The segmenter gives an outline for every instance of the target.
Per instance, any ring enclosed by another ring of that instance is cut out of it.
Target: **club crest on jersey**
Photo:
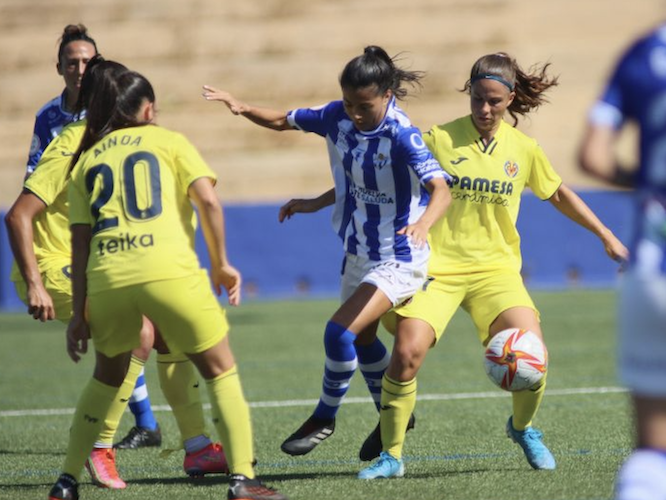
[[[374,167],[381,170],[384,167],[389,163],[389,157],[386,156],[382,153],[377,153],[373,155],[373,159]]]
[[[513,162],[509,159],[504,165],[504,170],[507,175],[511,178],[515,178],[519,171],[519,167],[517,163]]]

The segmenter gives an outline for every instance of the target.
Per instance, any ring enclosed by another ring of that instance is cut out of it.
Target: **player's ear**
[[[56,64],[56,67],[58,74],[62,76],[63,74],[62,68],[60,63],[59,60]]]

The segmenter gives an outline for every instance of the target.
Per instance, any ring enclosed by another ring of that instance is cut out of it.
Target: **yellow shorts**
[[[71,275],[71,267],[68,265],[61,268],[53,268],[45,271],[41,275],[44,286],[53,301],[55,311],[56,319],[66,324],[68,323],[72,316],[72,298]],[[23,280],[14,282],[18,297],[27,305],[27,286]]]
[[[431,325],[438,341],[459,306],[463,307],[470,315],[476,327],[480,341],[485,345],[489,337],[489,327],[502,312],[513,307],[528,307],[534,310],[539,318],[539,313],[525,287],[521,275],[515,270],[494,270],[496,271],[453,275],[440,275],[436,276],[406,304],[395,308],[382,322],[390,332],[395,326],[395,314],[405,317],[421,319]]]
[[[133,350],[140,345],[139,335],[143,315],[151,320],[159,330],[171,351],[192,354],[203,352],[216,344],[224,338],[229,328],[225,312],[212,292],[207,273],[204,269],[202,272],[183,278],[157,281],[113,289],[93,294],[88,297],[88,309],[91,333],[96,350],[109,357]]]

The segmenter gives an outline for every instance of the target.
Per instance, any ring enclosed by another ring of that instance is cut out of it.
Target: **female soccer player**
[[[581,167],[597,177],[617,185],[635,187],[635,224],[631,241],[631,260],[622,281],[619,314],[619,375],[631,392],[635,414],[637,437],[635,449],[620,471],[616,483],[616,499],[621,500],[639,499],[654,500],[666,498],[666,214],[666,172],[663,144],[666,139],[666,115],[661,111],[666,93],[666,80],[664,70],[666,47],[666,23],[637,40],[619,61],[602,95],[589,113],[589,124],[580,151]],[[640,128],[640,164],[638,172],[619,167],[614,146],[625,121],[636,122]]]
[[[78,499],[78,476],[110,405],[115,399],[128,368],[132,349],[139,345],[138,331],[144,316],[157,326],[170,348],[188,354],[206,381],[216,426],[227,451],[231,476],[228,499],[279,500],[287,498],[254,479],[253,448],[249,408],[243,395],[232,351],[229,346],[225,313],[211,291],[207,273],[201,269],[193,246],[194,234],[192,201],[196,204],[210,256],[213,286],[219,295],[224,286],[231,305],[239,304],[241,276],[227,261],[222,212],[213,187],[215,176],[191,144],[181,135],[153,125],[155,98],[151,84],[138,73],[128,71],[116,76],[107,74],[94,90],[88,108],[86,129],[71,164],[76,163],[69,188],[72,252],[73,317],[68,328],[67,352],[75,362],[87,349],[88,337],[92,338],[96,354],[95,372],[78,402],[63,471],[50,492],[49,499]]]
[[[291,455],[305,455],[334,432],[336,414],[348,389],[351,377],[359,364],[372,393],[378,396],[380,377],[388,361],[386,349],[376,335],[378,321],[385,312],[412,296],[425,280],[429,249],[426,241],[428,230],[444,211],[450,200],[445,174],[425,146],[420,132],[397,105],[396,100],[408,96],[402,82],[417,84],[423,73],[401,70],[381,47],[370,46],[346,65],[340,77],[342,99],[316,108],[302,108],[287,112],[251,106],[236,99],[229,93],[205,86],[204,98],[224,102],[234,114],[241,115],[259,125],[276,130],[301,130],[318,134],[326,139],[335,187],[329,201],[335,203],[333,223],[346,248],[342,276],[341,306],[333,315],[325,328],[324,341],[326,357],[322,393],[318,405],[307,421],[282,443],[282,450]]]
[[[538,312],[521,279],[520,236],[515,228],[522,191],[528,186],[541,199],[550,201],[560,212],[598,236],[611,259],[622,260],[628,256],[626,248],[571,189],[565,186],[536,142],[504,121],[507,110],[516,121],[545,102],[543,93],[558,82],[547,75],[548,64],[526,74],[511,57],[502,52],[481,57],[473,66],[464,88],[470,95],[471,114],[432,129],[423,137],[435,157],[452,176],[452,203],[446,214],[430,231],[432,250],[428,273],[433,279],[425,290],[419,291],[410,303],[396,308],[397,326],[393,353],[382,383],[380,422],[383,450],[377,462],[359,473],[359,478],[370,479],[404,475],[404,466],[401,458],[406,423],[414,408],[416,400],[416,375],[430,347],[436,343],[460,305],[471,315],[484,346],[495,333],[513,327],[531,330],[542,337]],[[556,465],[554,458],[542,441],[542,434],[531,426],[545,391],[545,376],[538,385],[527,390],[513,393],[513,414],[507,421],[507,435],[521,446],[531,466],[536,469],[553,469]],[[377,438],[376,432],[369,439]]]
[[[6,217],[8,232],[17,264],[14,277],[17,291],[29,307],[29,312],[41,320],[54,319],[68,323],[72,316],[71,263],[71,238],[68,219],[67,189],[69,182],[69,163],[80,142],[85,126],[85,121],[78,121],[69,125],[52,141],[44,152],[33,175],[26,180],[23,193],[19,196]],[[224,455],[218,444],[213,443],[206,437],[203,413],[191,364],[179,354],[170,353],[160,345],[157,358],[159,376],[162,388],[176,418],[186,451],[184,466],[186,473],[197,475],[202,473],[225,472],[227,467]],[[111,449],[118,425],[138,376],[142,371],[146,356],[152,347],[153,325],[147,321],[142,325],[142,346],[134,351],[123,389],[106,418],[104,427],[86,464],[94,483],[102,487],[124,488],[125,484],[119,476],[115,464],[115,451]],[[83,101],[103,72],[114,74],[127,71],[124,66],[96,55],[91,59],[82,81],[81,96]]]
[[[67,124],[77,121],[85,115],[85,110],[76,110],[83,74],[88,63],[98,52],[96,42],[89,34],[87,28],[82,24],[70,24],[65,27],[59,43],[56,69],[65,81],[65,88],[60,96],[56,97],[44,105],[36,115],[33,137],[26,169],[26,178],[33,173],[45,149]],[[160,430],[152,410],[142,368],[129,403],[130,409],[135,418],[135,425],[126,437],[115,446],[121,448],[136,448],[150,446],[160,446],[162,438]],[[148,336],[143,342],[147,347],[140,356],[146,359],[153,341]],[[19,279],[18,272],[14,271],[13,276]]]

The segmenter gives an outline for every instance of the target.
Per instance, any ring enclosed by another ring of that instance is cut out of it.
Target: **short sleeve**
[[[555,171],[542,149],[539,145],[535,145],[532,163],[529,178],[527,183],[536,196],[543,200],[548,199],[553,196],[562,183],[562,179]]]

